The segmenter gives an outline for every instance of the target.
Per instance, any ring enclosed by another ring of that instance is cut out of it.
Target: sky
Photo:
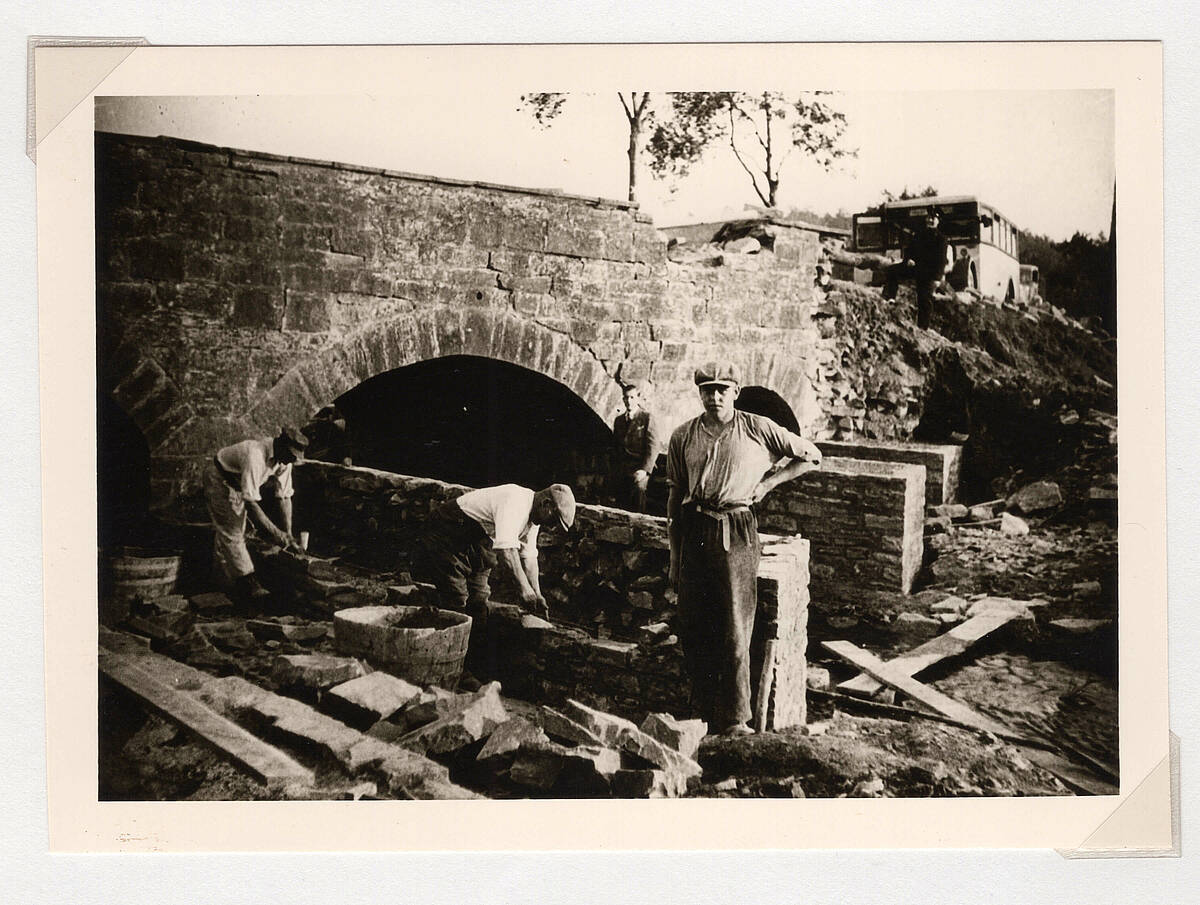
[[[943,194],[973,194],[997,208],[1022,229],[1062,241],[1078,231],[1097,236],[1109,232],[1114,175],[1114,113],[1112,93],[1106,90],[851,92],[834,95],[829,102],[848,117],[844,145],[858,152],[828,172],[796,152],[784,162],[777,206],[803,208],[820,213],[855,212],[881,200],[883,193],[934,186]],[[483,91],[465,97],[434,93],[348,96],[127,97],[96,99],[96,128],[138,135],[169,135],[218,145],[450,177],[620,199],[627,197],[627,123],[616,94],[570,94],[554,124],[542,129],[520,105],[517,94]],[[659,227],[747,216],[748,206],[760,205],[747,176],[725,144],[714,146],[686,177],[657,181],[643,161],[639,174],[638,202]]]

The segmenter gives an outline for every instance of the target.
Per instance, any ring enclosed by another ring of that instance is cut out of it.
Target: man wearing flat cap
[[[303,460],[308,443],[307,437],[295,427],[284,427],[276,438],[250,439],[219,449],[205,475],[205,494],[214,529],[214,568],[219,577],[232,584],[235,595],[243,603],[270,595],[254,576],[254,566],[244,541],[247,514],[265,538],[282,547],[299,552],[300,546],[292,534],[292,463]],[[278,500],[281,526],[277,526],[261,507],[263,487],[268,487]]]
[[[644,407],[645,385],[638,380],[623,385],[624,411],[617,415],[613,427],[614,445],[611,480],[612,490],[617,506],[636,512],[645,512],[648,482],[658,453],[658,438],[653,417]]]
[[[540,527],[554,526],[568,532],[574,521],[576,505],[571,487],[556,483],[536,492],[513,483],[469,491],[434,508],[425,526],[422,551],[416,566],[422,577],[436,586],[441,607],[466,612],[474,620],[468,652],[468,668],[478,668],[483,652],[491,570],[501,561],[516,582],[521,606],[539,616],[549,616],[548,606],[540,588],[537,540]],[[478,682],[466,672],[458,685],[468,690]]]
[[[714,732],[733,736],[751,734],[749,647],[757,605],[757,574],[760,551],[757,521],[753,508],[772,488],[820,465],[821,453],[814,445],[767,418],[734,409],[742,379],[735,363],[720,361],[702,365],[693,375],[705,413],[675,428],[668,446],[670,576],[678,594],[679,633],[686,669],[691,679],[693,708]]]

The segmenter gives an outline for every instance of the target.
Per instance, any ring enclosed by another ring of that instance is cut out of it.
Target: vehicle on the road
[[[939,228],[949,242],[948,263],[953,265],[947,278],[955,289],[976,291],[983,295],[1011,301],[1017,299],[1022,285],[1018,228],[993,206],[980,201],[973,196],[932,196],[884,203],[865,212],[854,215],[852,232],[855,251],[874,252],[897,257],[932,208],[941,216]]]

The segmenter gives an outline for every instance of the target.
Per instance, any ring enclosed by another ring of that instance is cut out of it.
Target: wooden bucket
[[[150,600],[166,596],[174,592],[181,559],[180,553],[148,550],[132,547],[125,547],[114,553],[110,561],[112,576],[113,597],[130,602],[137,599]]]
[[[375,667],[419,685],[434,685],[453,690],[461,674],[471,632],[472,619],[464,613],[434,608],[407,606],[368,606],[339,610],[334,616],[335,647],[342,653],[364,658]]]

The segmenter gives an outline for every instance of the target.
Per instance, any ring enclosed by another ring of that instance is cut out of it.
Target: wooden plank
[[[897,670],[868,652],[847,641],[822,642],[823,647],[867,673],[877,680],[902,692],[922,704],[969,727],[1006,737],[1021,737],[1018,733],[977,713],[967,706]]]
[[[889,667],[908,676],[913,676],[942,660],[961,654],[982,638],[1021,615],[1019,609],[1005,612],[996,611],[980,614],[957,625],[949,631],[887,662]],[[868,696],[875,694],[883,685],[866,673],[838,684],[838,688],[847,693]]]
[[[1114,795],[1119,793],[1118,786],[1114,784],[1115,774],[1109,775],[1107,769],[1082,768],[1051,750],[1055,746],[1049,739],[1024,738],[1010,734],[1001,736],[1024,748],[1027,759],[1054,775],[1076,793],[1098,795]],[[884,704],[868,699],[809,689],[807,694],[833,701],[848,709],[859,708],[867,712],[898,719],[926,719],[964,728],[974,728],[938,713],[931,713],[900,706]]]
[[[144,658],[101,650],[99,657],[100,672],[135,695],[156,712],[185,728],[256,779],[272,788],[293,784],[311,785],[314,780],[312,771],[223,716],[205,706],[190,695],[161,682],[152,673],[153,668]]]

